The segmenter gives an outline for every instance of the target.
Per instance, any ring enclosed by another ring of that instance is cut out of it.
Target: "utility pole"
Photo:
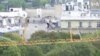
[[[24,26],[23,33],[22,38],[23,36],[23,41],[26,41],[25,34],[28,26],[28,22],[29,23],[27,18],[25,18]]]
[[[99,37],[98,34],[98,29],[97,31],[98,27],[97,26],[96,31],[96,37],[98,38]]]
[[[57,4],[57,1],[59,0],[55,0],[55,4]]]
[[[79,33],[80,40],[82,40],[81,32],[79,28],[79,26],[77,29]]]
[[[70,41],[73,42],[72,30],[70,26]]]

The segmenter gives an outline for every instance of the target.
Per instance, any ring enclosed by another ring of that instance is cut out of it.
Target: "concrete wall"
[[[66,21],[61,21],[61,28],[68,28],[68,22]]]
[[[71,23],[71,28],[79,28],[79,22],[82,22],[82,28],[88,28],[89,25],[89,21],[70,21]],[[68,28],[68,21],[61,21],[61,28]],[[99,21],[90,21],[91,23],[91,28],[97,28],[97,22]]]
[[[71,22],[71,26],[72,27],[68,28],[68,19],[67,21],[61,21],[61,30],[59,31],[69,32],[71,30],[72,33],[75,34],[79,34],[80,32],[83,33],[92,33],[97,31],[100,30],[100,28],[97,28],[97,22],[99,21],[91,21],[91,28],[87,27],[89,26],[89,21],[81,21],[82,22],[82,26],[83,27],[79,28],[79,23],[80,21],[72,20],[74,21],[70,20],[72,21],[69,20]]]
[[[62,10],[62,6],[60,5],[56,5],[51,9],[42,9],[42,14],[43,18],[45,16],[57,16],[57,17],[61,15]],[[32,17],[36,16],[37,10],[38,9],[26,9],[26,11],[28,14],[28,16]]]

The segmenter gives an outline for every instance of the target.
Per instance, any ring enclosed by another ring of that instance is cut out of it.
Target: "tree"
[[[21,51],[20,50],[21,56],[30,56],[28,55],[27,55],[28,49],[27,51],[28,47],[29,46],[25,47],[27,46],[18,46],[18,47]]]
[[[20,51],[20,49],[16,46],[0,46],[0,56],[21,56]],[[9,39],[4,37],[0,37],[0,42],[13,42]]]
[[[45,4],[49,3],[49,0],[32,0],[32,6],[37,8],[40,7],[44,7],[45,5]]]
[[[16,46],[12,46],[8,47],[0,47],[0,56],[21,56],[20,49]]]
[[[97,48],[100,49],[100,40],[99,41],[95,41],[91,43]]]
[[[17,41],[16,42],[18,41],[19,42],[23,40],[21,36],[16,33],[5,33],[3,36],[13,41]],[[22,45],[23,46],[17,46],[20,50],[21,56],[28,56],[26,55],[27,53],[28,52],[26,47]]]
[[[22,41],[23,40],[21,36],[16,33],[5,33],[3,36],[10,39],[14,41]]]
[[[40,0],[41,5],[44,6],[46,6],[44,5],[49,3],[49,0]]]
[[[97,51],[95,47],[91,44],[87,43],[75,43],[71,44],[63,45],[63,46],[59,48],[60,47],[56,48],[47,54],[47,56],[96,56],[96,51]]]
[[[25,0],[8,0],[8,5],[11,7],[25,7],[26,5],[26,4]]]
[[[56,40],[57,39],[66,39],[70,38],[70,34],[69,33],[61,32],[47,32],[43,31],[39,31],[34,33],[31,35],[30,41],[31,40],[43,39],[47,40],[48,38],[48,40],[52,39]]]
[[[95,56],[100,56],[100,40],[97,41],[92,42],[92,43],[97,49],[97,54],[96,52],[97,55]]]
[[[42,50],[44,54],[46,54],[55,48],[56,45],[46,44],[48,45],[38,45]]]
[[[32,6],[38,8],[36,7],[40,7],[40,0],[32,0]]]
[[[42,49],[37,46],[27,46],[27,56],[44,56],[43,53]]]
[[[0,4],[0,11],[4,11],[4,7],[5,9],[4,5]]]

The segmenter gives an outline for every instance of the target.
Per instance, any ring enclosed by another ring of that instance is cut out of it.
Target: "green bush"
[[[85,33],[80,35],[82,36],[80,37],[85,38],[93,38],[97,37],[97,34],[95,33]]]
[[[0,12],[5,10],[5,6],[2,4],[0,4]]]
[[[14,41],[22,41],[23,40],[21,36],[16,33],[7,33],[3,34],[3,36]]]
[[[97,51],[95,47],[91,44],[87,43],[74,43],[72,44],[68,44],[61,47],[59,47],[53,50],[46,54],[48,55],[45,56],[96,56],[97,55],[96,52]]]
[[[80,39],[80,37],[77,33],[76,35],[72,35],[72,38],[75,39]]]
[[[36,32],[31,35],[31,39],[29,40],[33,40],[46,39],[66,39],[70,38],[70,34],[69,33],[61,32],[47,32],[43,31],[40,31]]]
[[[45,55],[47,53],[54,49],[56,45],[46,44],[48,45],[38,45],[42,50]]]
[[[97,48],[100,49],[100,40],[99,41],[95,41],[91,43]]]
[[[16,45],[14,46],[0,46],[0,56],[21,56],[20,50]],[[0,37],[0,42],[11,42],[13,41],[9,39],[4,37]]]
[[[43,52],[41,48],[37,46],[27,46],[26,49],[27,47],[27,52],[26,56],[44,56]]]

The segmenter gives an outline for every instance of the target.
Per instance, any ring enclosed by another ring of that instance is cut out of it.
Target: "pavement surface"
[[[29,39],[30,39],[31,35],[37,31],[43,30],[44,31],[50,32],[51,31],[55,31],[53,30],[54,28],[52,26],[48,28],[47,27],[47,23],[45,22],[46,21],[40,18],[30,18],[28,26],[25,27],[25,29],[24,36],[26,40]]]
[[[23,35],[25,35],[25,39],[29,39],[31,37],[32,33],[36,33],[34,32],[38,31],[42,30],[47,31],[47,27],[45,23],[40,24],[42,23],[29,23],[25,30],[25,34]]]

